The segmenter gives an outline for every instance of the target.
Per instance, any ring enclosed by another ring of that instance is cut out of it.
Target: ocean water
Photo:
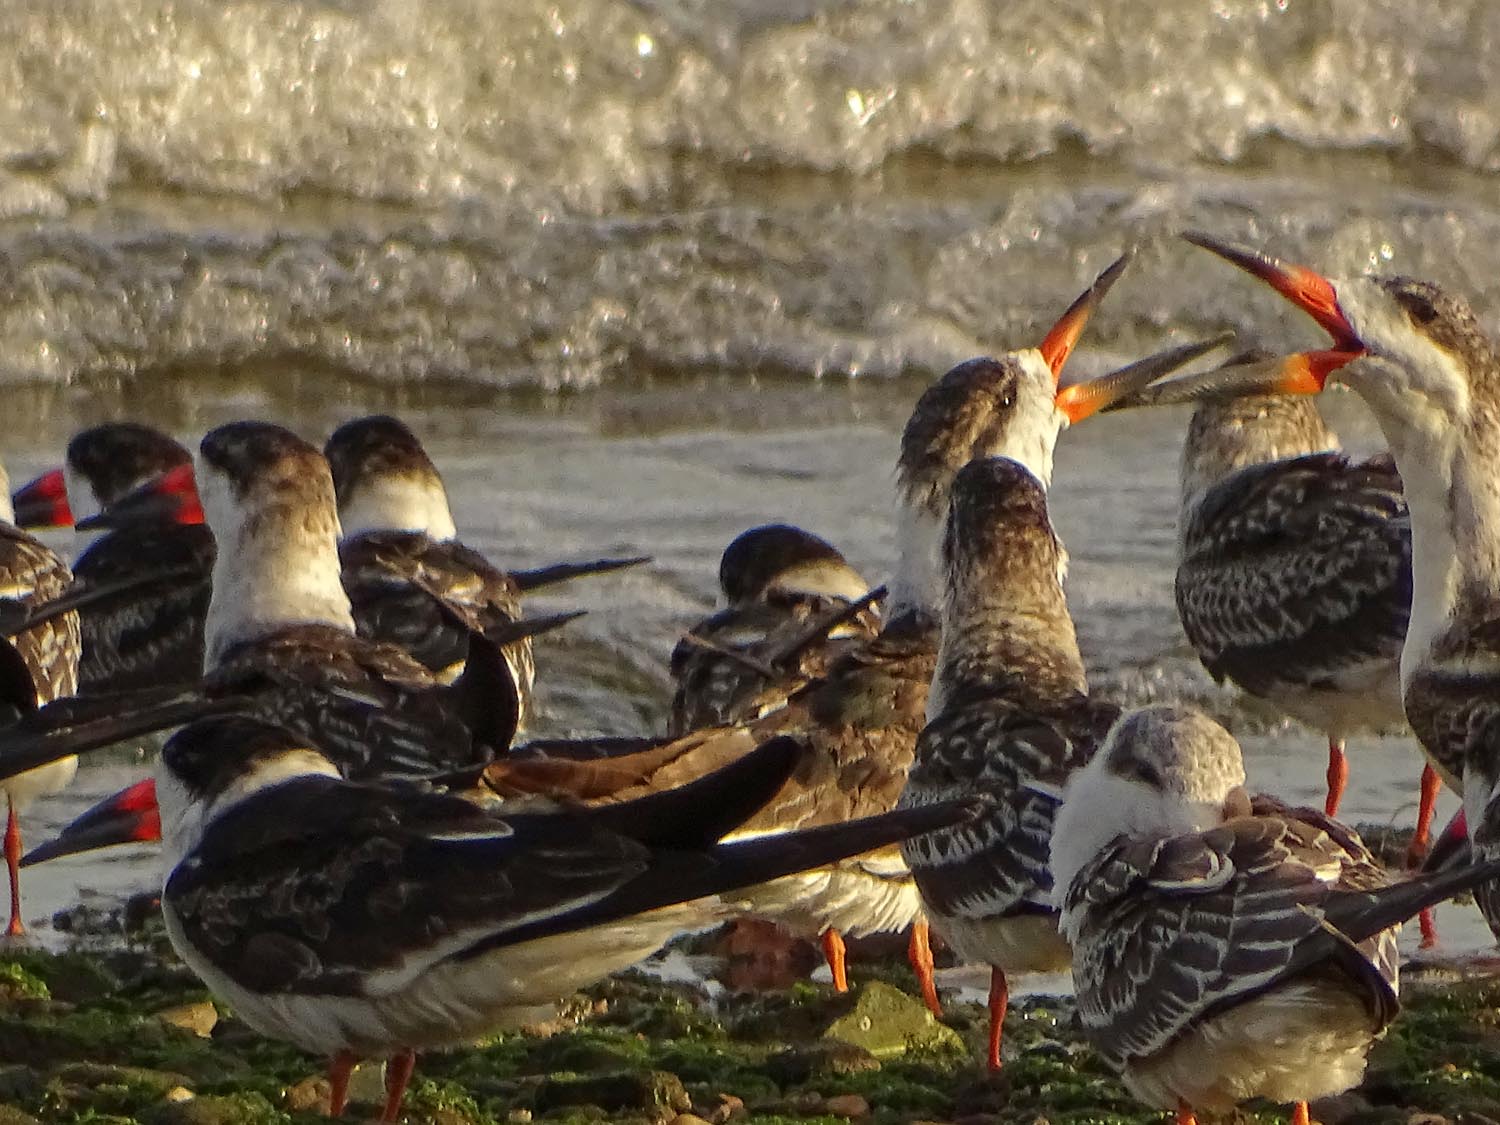
[[[1087,374],[1171,342],[1233,327],[1246,343],[1313,344],[1317,330],[1238,273],[1173,237],[1190,226],[1253,242],[1335,274],[1374,268],[1424,275],[1465,292],[1491,326],[1499,320],[1500,7],[1483,0],[1100,3],[1080,0],[577,0],[340,0],[278,4],[216,0],[17,0],[0,7],[0,370],[11,426],[1,449],[14,480],[56,461],[70,432],[103,418],[138,417],[190,438],[231,417],[275,417],[319,442],[340,420],[375,409],[399,411],[430,441],[468,541],[515,566],[629,550],[653,553],[655,564],[539,600],[592,612],[540,650],[544,731],[641,732],[661,725],[671,642],[711,602],[718,551],[743,527],[776,517],[830,536],[874,579],[889,572],[889,485],[900,424],[926,381],[968,356],[1029,343],[1124,245],[1141,253],[1092,326],[1074,367]],[[1208,681],[1181,639],[1171,602],[1176,465],[1184,414],[1096,418],[1066,435],[1059,452],[1053,514],[1072,554],[1069,593],[1095,681],[1128,699],[1186,698],[1214,709],[1245,738],[1253,782],[1310,802],[1322,793],[1322,741],[1257,713]],[[1409,823],[1421,761],[1409,740],[1393,734],[1352,744],[1351,820]],[[42,918],[87,888],[109,896],[154,877],[148,855],[48,865],[27,880],[28,916]],[[27,818],[38,838],[131,772],[119,760],[86,768],[78,785]],[[1377,434],[1347,395],[1327,407],[1352,447],[1373,448]],[[1461,908],[1444,937],[1461,948],[1490,942]]]

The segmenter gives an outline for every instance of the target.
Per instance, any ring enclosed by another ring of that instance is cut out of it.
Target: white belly
[[[1164,1109],[1176,1109],[1180,1099],[1196,1110],[1227,1112],[1244,1100],[1259,1097],[1283,1104],[1339,1094],[1357,1085],[1364,1075],[1367,1053],[1374,1040],[1373,1021],[1361,1000],[1347,989],[1328,981],[1291,983],[1203,1022],[1163,1051],[1127,1066],[1124,1082],[1139,1099]]]

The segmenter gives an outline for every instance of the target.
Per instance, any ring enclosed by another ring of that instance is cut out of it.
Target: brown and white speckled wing
[[[71,612],[17,634],[9,642],[30,676],[33,698],[10,700],[24,710],[73,694],[77,690],[80,638],[78,614]],[[60,596],[70,585],[72,578],[68,567],[57,554],[29,534],[9,525],[0,524],[0,597],[11,598],[30,605],[39,605]]]
[[[1482,612],[1461,612],[1458,619],[1462,624],[1437,639],[1406,687],[1403,701],[1413,733],[1449,785],[1462,793],[1465,762],[1473,747],[1483,754],[1483,741],[1500,716],[1500,618],[1486,618]]]
[[[813,682],[792,697],[785,706],[749,724],[758,741],[784,733],[800,738],[810,749],[791,778],[772,801],[745,826],[756,831],[780,831],[835,823],[895,809],[912,762],[918,733],[924,724],[927,694],[936,662],[937,630],[921,620],[911,619],[892,623],[877,638],[839,657],[827,676]]]
[[[1026,707],[999,693],[987,697],[955,698],[922,733],[900,807],[928,804],[978,792],[993,798],[993,807],[983,816],[958,827],[905,842],[902,850],[928,910],[936,917],[983,921],[1022,913],[1053,913],[1049,852],[1053,825],[1067,778],[1090,758],[1120,710],[1112,704],[1096,703],[1079,694],[1048,709]]]
[[[1411,601],[1410,521],[1399,476],[1388,456],[1355,463],[1338,453],[1321,453],[1244,469],[1218,484],[1202,502],[1185,530],[1176,581],[1176,599],[1184,630],[1206,668],[1218,680],[1230,679],[1254,696],[1271,697],[1282,687],[1339,687],[1341,678],[1378,662],[1397,663],[1405,636]]]
[[[799,688],[827,674],[842,654],[878,635],[879,617],[867,608],[808,643],[808,632],[822,619],[847,605],[838,599],[803,596],[723,609],[698,623],[676,644],[669,663],[675,686],[669,730],[676,736],[703,727],[749,721],[780,705]]]
[[[204,623],[210,598],[215,545],[207,526],[146,521],[129,523],[97,540],[74,564],[75,580],[86,585],[106,586],[146,572],[182,572],[181,578],[81,610],[83,653],[80,669],[80,691],[87,693],[121,691],[194,681],[202,675],[204,660]]]
[[[1338,934],[1390,881],[1355,834],[1313,810],[1288,808],[1268,797],[1255,798],[1252,816],[1236,818],[1208,832],[1169,838],[1118,841],[1079,872],[1063,899],[1063,929],[1074,941],[1074,978],[1083,1025],[1100,1053],[1116,1069],[1161,1050],[1200,1021],[1304,972],[1338,973],[1364,995],[1378,1029],[1397,1012],[1397,953],[1394,929],[1384,929],[1356,945]]]
[[[488,763],[502,747],[490,746],[475,738],[455,703],[454,690],[438,683],[427,669],[399,649],[324,626],[310,625],[283,629],[275,635],[232,648],[206,682],[209,695],[242,695],[248,698],[247,711],[309,739],[336,762],[344,776],[354,780],[400,776],[425,776],[475,770]]]
[[[467,654],[469,632],[520,620],[520,594],[514,582],[479,553],[456,542],[435,540],[423,533],[402,531],[372,531],[348,538],[339,545],[342,577],[360,635],[399,646],[436,674],[447,674],[461,668]],[[524,702],[530,698],[535,668],[529,637],[502,649]]]

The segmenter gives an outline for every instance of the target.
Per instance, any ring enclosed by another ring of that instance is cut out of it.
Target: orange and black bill
[[[1038,349],[1051,370],[1055,380],[1059,378],[1064,365],[1081,337],[1083,330],[1105,296],[1124,272],[1134,255],[1133,250],[1127,250],[1098,276],[1087,291],[1075,300],[1046,334]]]

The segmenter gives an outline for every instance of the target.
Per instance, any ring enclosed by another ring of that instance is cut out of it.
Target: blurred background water
[[[71,431],[115,416],[154,421],[188,439],[230,417],[273,416],[319,442],[342,419],[375,409],[399,411],[430,441],[469,542],[516,566],[627,549],[655,554],[654,566],[567,590],[593,612],[542,649],[543,730],[651,731],[665,713],[665,654],[684,625],[711,604],[718,551],[739,529],[769,518],[797,521],[832,538],[875,580],[894,557],[886,514],[897,433],[922,385],[958,360],[1029,342],[1124,244],[1141,247],[1133,272],[1111,295],[1074,365],[1085,375],[1171,341],[1232,327],[1249,343],[1315,342],[1312,326],[1225,266],[1171,238],[1191,226],[1254,242],[1335,273],[1374,268],[1424,275],[1465,292],[1492,326],[1500,299],[1494,247],[1500,244],[1500,7],[1485,0],[1169,0],[1149,5],[1059,0],[579,0],[329,0],[14,0],[0,8],[0,379],[10,423],[1,449],[16,480],[57,460]],[[1171,602],[1176,460],[1185,416],[1099,418],[1063,438],[1054,493],[1055,516],[1073,557],[1069,592],[1096,682],[1133,701],[1186,697],[1210,707],[1246,739],[1253,779],[1297,799],[1321,795],[1322,741],[1260,715],[1209,683],[1181,638]],[[1420,763],[1411,741],[1394,735],[1353,744],[1350,819],[1409,824]],[[150,878],[152,861],[134,856],[45,868],[28,883],[29,914],[42,917],[89,885],[114,891]],[[119,762],[87,769],[80,785],[29,818],[42,832],[124,777]],[[1356,449],[1376,444],[1371,422],[1348,396],[1327,404],[1335,424]],[[1464,915],[1445,938],[1487,945]]]

